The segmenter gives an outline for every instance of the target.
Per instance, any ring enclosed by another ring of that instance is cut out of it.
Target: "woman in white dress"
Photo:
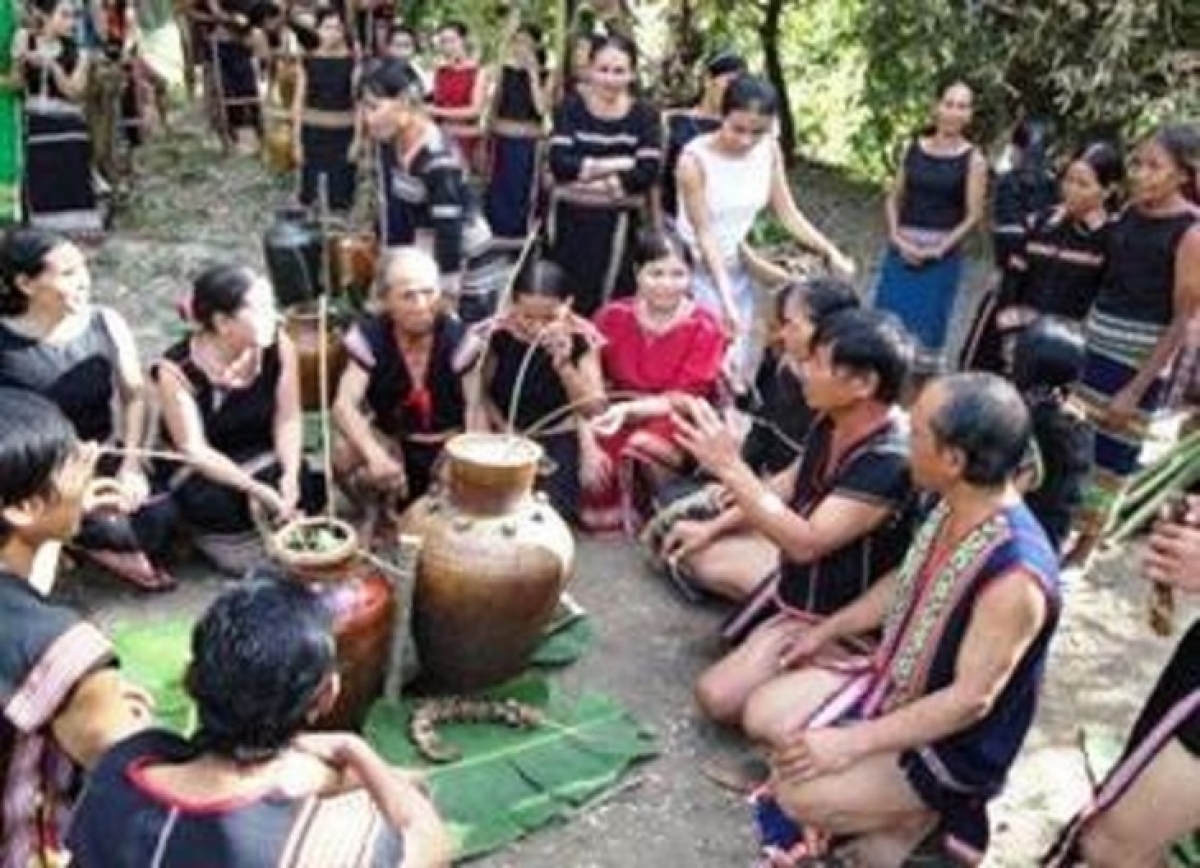
[[[730,370],[736,388],[746,384],[752,375],[761,341],[755,341],[755,292],[751,277],[742,264],[739,251],[759,214],[768,207],[796,241],[822,255],[833,271],[850,276],[855,265],[823,234],[813,226],[796,205],[790,187],[782,155],[774,135],[779,101],[772,85],[757,77],[742,74],[730,84],[723,98],[721,127],[697,138],[685,147],[675,173],[680,199],[677,217],[679,232],[693,248],[701,268],[697,269],[694,286],[697,299],[719,313],[732,340]]]

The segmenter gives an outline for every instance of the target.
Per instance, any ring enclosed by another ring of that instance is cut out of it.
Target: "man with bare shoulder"
[[[0,781],[3,787],[3,812],[0,816],[0,867],[5,868],[66,864],[60,825],[78,785],[81,770],[90,768],[110,745],[148,725],[150,716],[145,695],[122,681],[112,646],[99,630],[72,611],[49,602],[49,582],[35,578],[35,561],[42,546],[70,540],[78,530],[97,452],[94,446],[78,443],[72,426],[54,405],[32,392],[0,388],[0,710]]]
[[[988,843],[987,803],[999,793],[1033,719],[1047,650],[1059,617],[1058,559],[1036,519],[1025,506],[1013,482],[1030,441],[1030,420],[1019,394],[1006,382],[990,374],[959,374],[935,380],[922,391],[911,413],[913,482],[939,496],[897,573],[878,582],[864,596],[809,630],[789,651],[789,662],[803,666],[773,690],[757,694],[746,711],[745,728],[769,744],[772,763],[770,790],[783,813],[801,827],[783,835],[768,793],[760,794],[758,817],[771,816],[775,864],[823,849],[831,840],[869,866],[897,866],[921,843],[964,865],[980,864]],[[882,628],[882,638],[869,667],[857,675],[832,672],[818,664],[821,650],[838,639]],[[781,702],[794,717],[792,730],[780,732],[777,722]]]

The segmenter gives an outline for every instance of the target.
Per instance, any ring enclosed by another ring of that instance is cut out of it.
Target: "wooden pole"
[[[322,293],[318,300],[318,341],[320,424],[321,429],[323,473],[326,487],[326,512],[329,519],[334,519],[334,490],[331,443],[329,419],[328,356],[327,340],[328,332],[328,293]]]

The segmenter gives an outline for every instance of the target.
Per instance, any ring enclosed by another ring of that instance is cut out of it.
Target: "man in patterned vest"
[[[781,837],[770,794],[760,794],[758,816],[771,816],[779,849],[819,849],[830,840],[846,841],[867,864],[900,864],[921,840],[964,865],[978,865],[988,841],[987,802],[999,793],[1033,719],[1047,648],[1057,623],[1060,605],[1057,557],[1012,483],[1030,441],[1030,420],[1019,395],[1008,383],[990,374],[960,374],[936,380],[923,390],[912,412],[911,455],[914,482],[939,497],[897,573],[875,584],[867,594],[815,627],[790,649],[780,665],[802,667],[795,677],[807,680],[807,690],[792,689],[787,696],[805,722],[790,733],[762,732],[756,721],[777,719],[772,695],[759,695],[746,711],[746,729],[771,743],[773,775],[770,787],[784,813],[805,828]],[[820,653],[839,639],[882,629],[881,645],[856,675],[820,668]]]
[[[0,389],[0,709],[0,781],[3,785],[3,813],[0,817],[0,868],[66,864],[61,842],[61,821],[78,786],[80,769],[90,768],[110,745],[149,724],[146,696],[121,680],[111,645],[99,631],[70,610],[48,602],[49,583],[35,578],[38,551],[75,536],[96,456],[95,447],[78,444],[71,423],[47,400],[23,390]]]

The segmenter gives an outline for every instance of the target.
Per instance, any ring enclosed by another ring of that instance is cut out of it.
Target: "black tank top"
[[[353,57],[331,57],[312,56],[304,58],[304,67],[307,80],[306,107],[322,111],[345,112],[352,111],[354,106],[353,82],[354,62]]]
[[[30,63],[24,63],[23,66],[26,95],[32,97],[47,97],[67,101],[74,101],[59,88],[55,78],[50,70]],[[73,40],[63,38],[60,42],[60,53],[56,59],[63,72],[69,75],[73,73],[79,61],[79,51]],[[39,40],[37,36],[31,36],[29,42],[29,52],[36,52]]]
[[[1173,318],[1176,259],[1178,248],[1185,234],[1198,220],[1197,212],[1190,210],[1167,216],[1148,216],[1131,206],[1122,215],[1109,235],[1108,271],[1096,302],[1096,308],[1106,314],[1138,322],[1168,325]]]
[[[101,309],[93,309],[86,327],[74,339],[64,344],[52,344],[23,335],[0,322],[0,385],[39,393],[56,404],[72,423],[80,439],[108,442],[114,434],[113,397],[118,354]]]
[[[537,123],[543,120],[534,100],[529,71],[506,65],[501,68],[495,114],[496,120],[502,120],[526,123]]]
[[[925,229],[949,230],[961,223],[966,216],[966,197],[969,169],[974,147],[957,156],[943,156],[931,155],[924,150],[919,141],[914,141],[907,150],[904,159],[905,186],[902,192],[899,218],[900,226]]]
[[[240,459],[272,451],[274,447],[273,419],[275,414],[278,383],[282,368],[278,342],[263,350],[259,374],[253,382],[240,389],[226,390],[217,388],[191,357],[191,338],[186,338],[167,350],[163,355],[182,372],[190,386],[201,417],[206,439],[211,447],[228,456]]]

